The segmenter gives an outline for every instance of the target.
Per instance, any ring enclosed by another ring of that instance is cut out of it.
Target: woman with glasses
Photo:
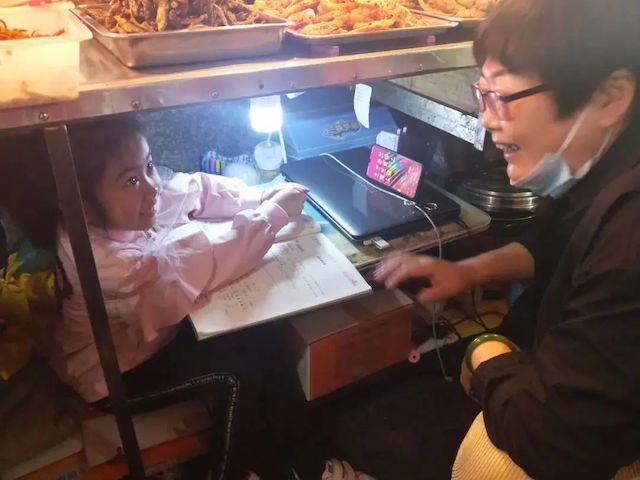
[[[417,297],[423,303],[445,299],[487,282],[529,281],[529,289],[515,302],[503,325],[516,334],[484,334],[470,342],[461,370],[462,387],[483,407],[459,449],[453,479],[605,479],[640,478],[640,243],[640,0],[504,0],[479,28],[473,49],[482,73],[474,87],[484,125],[504,155],[511,184],[549,198],[539,213],[535,227],[523,238],[504,247],[457,263],[416,255],[399,255],[388,259],[377,268],[377,279],[392,289],[413,276],[427,278],[431,283]]]

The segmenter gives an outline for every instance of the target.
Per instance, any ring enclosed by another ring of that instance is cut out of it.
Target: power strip
[[[427,340],[415,349],[418,353],[423,354],[427,353],[437,348],[457,342],[459,338],[457,334],[452,332],[445,336],[440,338],[436,339],[432,337]]]

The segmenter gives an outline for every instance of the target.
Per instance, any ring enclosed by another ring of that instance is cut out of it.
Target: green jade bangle
[[[506,345],[514,351],[519,350],[517,346],[511,341],[505,337],[501,335],[493,333],[485,333],[475,338],[468,346],[465,353],[465,362],[467,367],[472,374],[475,370],[472,365],[472,355],[476,348],[483,344],[488,342],[495,341],[502,343]]]

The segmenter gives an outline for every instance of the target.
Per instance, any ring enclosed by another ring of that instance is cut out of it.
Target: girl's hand
[[[285,184],[285,186],[276,191],[270,200],[278,205],[291,217],[296,216],[301,214],[306,198],[307,188],[296,184]]]
[[[275,195],[280,191],[284,189],[293,187],[305,193],[305,194],[309,191],[308,188],[300,184],[294,183],[280,183],[270,188],[263,190],[261,197],[261,202],[268,200],[272,200]]]
[[[432,286],[422,289],[416,296],[417,300],[424,304],[451,298],[475,286],[474,270],[468,266],[423,255],[407,254],[395,254],[380,262],[374,271],[374,277],[377,282],[382,283],[389,289],[397,288],[402,282],[414,278],[427,278]]]

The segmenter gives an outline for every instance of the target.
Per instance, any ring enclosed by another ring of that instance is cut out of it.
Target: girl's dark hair
[[[16,134],[0,136],[0,179],[4,180],[0,185],[0,208],[7,211],[13,221],[27,238],[36,246],[53,252],[57,251],[57,228],[61,218],[55,181],[42,131],[38,130]],[[96,186],[103,173],[107,159],[120,151],[125,140],[136,134],[142,134],[141,124],[134,118],[126,117],[87,122],[71,126],[68,131],[76,168],[80,190],[85,204],[100,216],[102,208],[95,195]],[[58,269],[62,278],[57,284],[56,293],[59,303],[71,293],[71,286],[61,263],[58,259]]]
[[[60,217],[57,194],[43,134],[40,130],[0,136],[0,202],[0,206],[11,218],[16,225],[36,246],[50,250],[55,250],[56,242],[56,230]]]
[[[85,205],[92,209],[95,214],[103,216],[103,209],[96,196],[96,187],[104,172],[107,159],[117,154],[122,147],[124,142],[134,135],[143,134],[143,130],[139,121],[134,117],[122,117],[118,118],[110,118],[81,123],[69,127],[69,137],[74,157],[80,189]]]
[[[640,55],[637,50],[640,43],[640,0],[504,0],[501,4],[490,13],[487,19],[478,29],[474,46],[474,53],[477,63],[481,66],[487,58],[495,58],[512,72],[524,74],[530,73],[537,74],[550,89],[555,98],[560,116],[565,117],[574,113],[587,103],[603,81],[616,70],[629,69],[640,82]],[[640,95],[636,93],[635,110],[634,115],[638,114]]]
[[[39,247],[55,251],[57,241],[56,234],[57,226],[61,219],[56,188],[47,150],[42,131],[36,130],[0,136],[0,191],[0,207],[8,213],[15,224],[33,243]],[[85,204],[100,214],[101,208],[95,196],[96,186],[104,170],[107,159],[117,153],[125,140],[136,134],[142,134],[142,127],[134,117],[122,117],[81,123],[70,126],[68,130],[76,167],[81,193]]]

